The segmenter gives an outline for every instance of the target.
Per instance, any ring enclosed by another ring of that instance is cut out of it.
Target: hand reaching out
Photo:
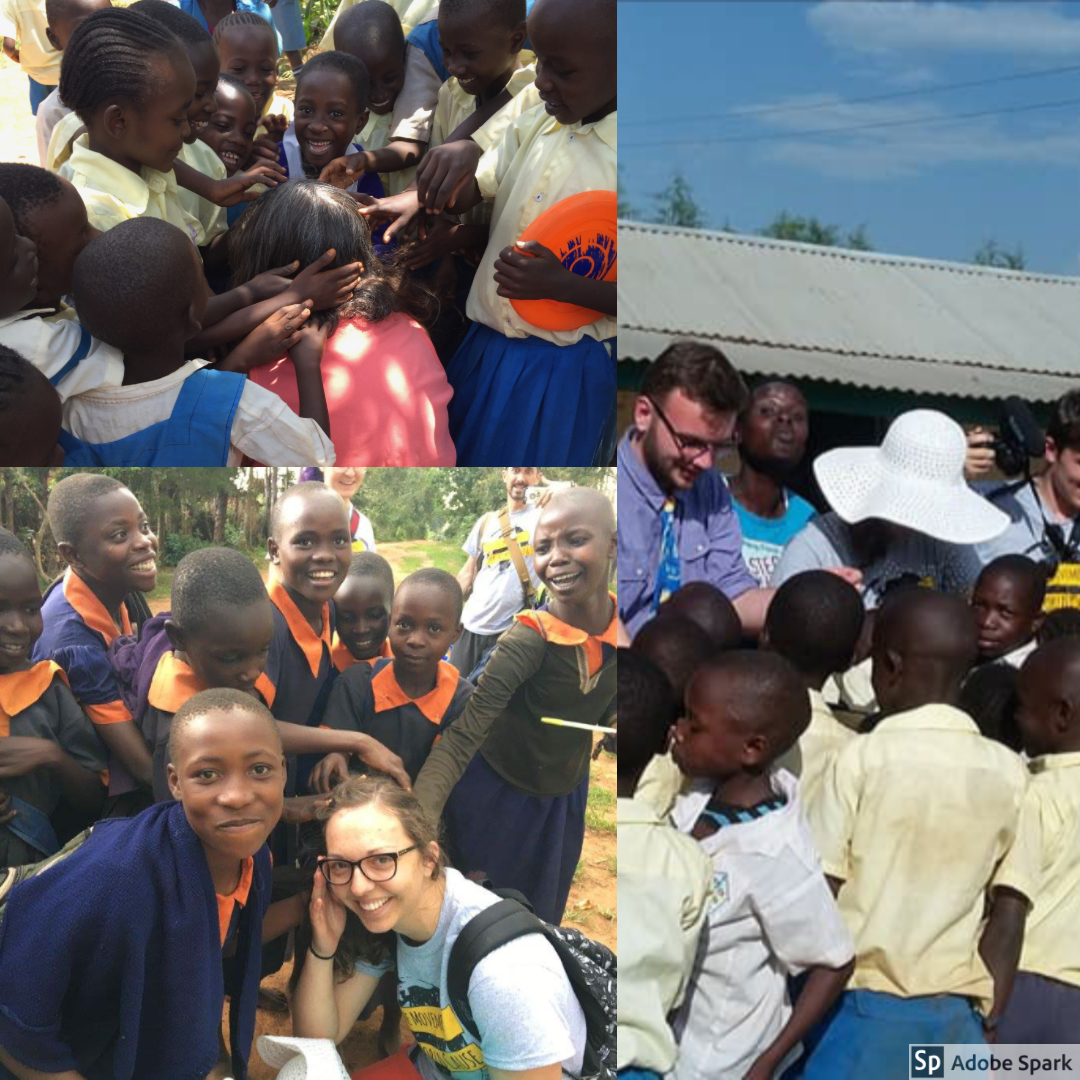
[[[440,213],[460,195],[475,179],[476,169],[483,152],[481,147],[470,138],[440,145],[429,150],[417,165],[417,192],[420,203],[430,212]]]
[[[312,770],[309,779],[309,786],[313,791],[324,794],[330,792],[337,784],[349,779],[348,757],[342,753],[330,753],[321,759]]]
[[[349,263],[332,269],[325,269],[336,257],[336,249],[330,249],[298,274],[293,282],[294,290],[292,295],[310,297],[311,310],[318,311],[334,308],[347,301],[355,289],[364,266],[358,262]]]
[[[300,330],[310,315],[312,308],[311,299],[299,304],[289,304],[282,307],[247,335],[232,351],[221,365],[221,369],[246,373],[254,367],[271,363],[300,340]]]
[[[548,299],[567,302],[566,289],[572,283],[574,275],[564,267],[558,257],[549,249],[535,241],[519,242],[513,246],[503,249],[494,264],[494,280],[499,284],[497,295],[513,299]]]

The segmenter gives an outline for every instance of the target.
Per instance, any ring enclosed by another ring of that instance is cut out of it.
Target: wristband
[[[320,954],[316,951],[312,945],[309,945],[309,952],[317,958],[321,960],[328,961],[332,961],[334,958],[334,953],[329,956],[324,956]]]

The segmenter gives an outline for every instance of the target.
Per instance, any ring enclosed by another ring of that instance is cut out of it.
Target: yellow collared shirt
[[[550,116],[542,104],[530,110],[509,125],[499,142],[484,153],[475,175],[483,198],[494,201],[489,241],[472,286],[465,314],[511,338],[538,337],[559,345],[572,345],[587,335],[601,341],[616,336],[616,318],[606,315],[585,326],[569,331],[549,331],[532,326],[518,315],[508,299],[498,296],[494,277],[494,263],[503,249],[512,246],[542,212],[567,197],[588,190],[616,191],[617,153],[617,112],[613,112],[596,123],[563,126]]]
[[[58,120],[52,131],[47,148],[44,166],[48,171],[59,173],[62,165],[69,160],[76,135],[85,128],[79,116],[73,112],[69,112]]]
[[[799,796],[809,816],[811,806],[819,798],[828,766],[848,742],[855,737],[855,733],[839,721],[820,693],[812,688],[809,692],[811,704],[811,718],[809,726],[797,741],[801,757],[801,772],[799,778]]]
[[[623,917],[619,943],[618,1068],[634,1067],[667,1073],[676,1063],[676,1043],[665,1017],[682,1003],[704,923],[712,878],[712,862],[698,843],[677,831],[668,820],[639,799],[619,798],[617,802],[619,873],[618,906]]]
[[[441,145],[456,128],[476,111],[476,97],[463,91],[457,78],[451,77],[441,86],[432,124],[429,147]],[[534,85],[536,72],[534,67],[515,69],[506,87],[511,95],[511,102],[485,123],[485,127],[507,110],[521,91]],[[485,225],[491,220],[492,204],[485,200],[462,215],[461,220],[468,224]],[[508,120],[502,127],[503,132],[509,124]]]
[[[199,220],[202,225],[206,244],[228,229],[226,209],[177,184],[177,196],[184,209]],[[194,169],[215,179],[225,179],[227,175],[225,165],[213,150],[205,143],[198,139],[193,143],[184,145],[178,158]]]
[[[992,998],[992,979],[977,950],[987,892],[993,885],[1008,884],[1029,897],[1033,894],[1030,856],[1016,840],[1028,777],[1018,754],[981,735],[971,717],[948,705],[930,705],[883,719],[870,734],[852,739],[837,755],[808,814],[826,874],[844,881],[837,900],[856,943],[856,968],[849,986],[906,997],[950,993],[977,998],[988,1008]]]
[[[55,86],[59,81],[61,58],[61,52],[52,47],[46,35],[47,23],[44,0],[0,0],[0,23],[4,36],[14,37],[19,43],[20,66],[24,72],[38,83]]]
[[[385,148],[391,140],[393,113],[379,114],[370,111],[368,122],[356,139],[365,150],[379,150]],[[416,174],[416,166],[379,175],[386,196],[398,194],[412,183]]]
[[[75,139],[70,158],[57,171],[77,188],[86,205],[90,224],[104,232],[125,220],[143,216],[149,216],[170,222],[183,230],[196,246],[205,243],[205,234],[200,220],[185,209],[180,201],[174,172],[163,173],[145,166],[139,175],[107,157],[88,148],[88,135],[84,134]]]
[[[999,876],[998,884],[1009,885],[1032,897],[1033,903],[1027,918],[1019,970],[1036,973],[1074,986],[1080,986],[1080,820],[1080,752],[1044,755],[1031,761],[1028,795],[1022,814],[1021,837],[1036,858],[1037,875],[1034,893],[1027,893],[1022,879],[1014,883],[1007,874]]]

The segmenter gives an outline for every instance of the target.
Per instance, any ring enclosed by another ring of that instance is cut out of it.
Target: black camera
[[[1018,397],[1012,396],[1002,402],[998,420],[998,433],[991,446],[995,454],[995,463],[1005,476],[1027,475],[1030,459],[1042,456],[1045,449],[1045,437],[1028,404]]]

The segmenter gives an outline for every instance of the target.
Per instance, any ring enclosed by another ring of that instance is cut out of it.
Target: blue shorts
[[[1080,1015],[1080,987],[1034,973],[1019,971],[1016,975],[1012,992],[997,1031],[999,1043],[1027,1043],[1036,1044],[1065,1043],[1076,1040],[1077,1020]]]
[[[273,21],[282,43],[281,52],[302,50],[307,45],[306,32],[300,7],[299,0],[279,0],[271,10]]]
[[[40,83],[28,76],[29,86],[29,96],[32,114],[36,116],[41,102],[55,89],[55,85],[48,85]]]
[[[981,1020],[968,999],[954,995],[907,998],[866,990],[851,990],[844,993],[801,1072],[805,1080],[835,1080],[842,1077],[872,1077],[876,1080],[906,1080],[909,1076],[908,1044],[945,1044],[984,1043]]]

